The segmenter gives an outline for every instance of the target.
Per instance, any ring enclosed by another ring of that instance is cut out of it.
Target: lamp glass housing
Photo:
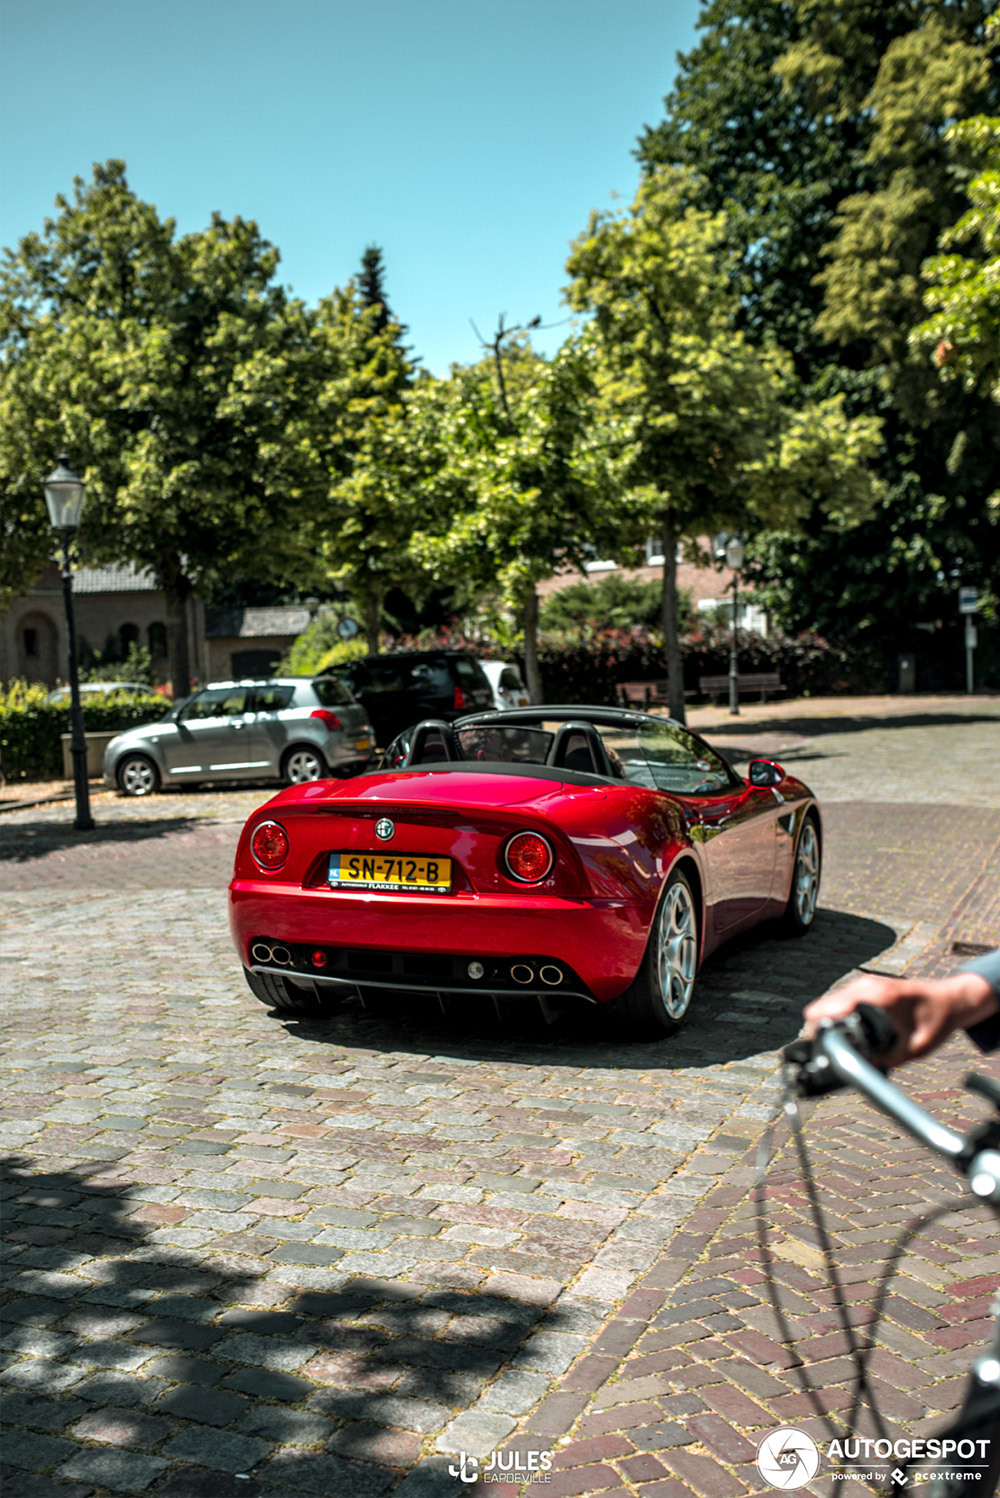
[[[745,543],[737,537],[731,537],[726,545],[725,552],[727,565],[734,571],[738,571],[742,568],[745,556]]]
[[[69,468],[67,456],[63,454],[59,458],[57,467],[44,482],[44,492],[51,524],[54,529],[62,531],[76,530],[79,526],[85,486],[83,481]]]

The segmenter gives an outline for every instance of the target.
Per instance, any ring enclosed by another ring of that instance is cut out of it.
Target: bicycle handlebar
[[[854,1085],[877,1107],[925,1146],[951,1161],[968,1179],[973,1195],[996,1206],[1000,1205],[1000,1124],[991,1119],[962,1135],[933,1117],[886,1077],[869,1059],[890,1049],[896,1034],[886,1011],[868,1005],[859,1005],[856,1011],[841,1022],[822,1021],[811,1040],[800,1040],[785,1048],[782,1056],[795,1072],[795,1088],[800,1096],[816,1096],[846,1085]],[[992,1097],[995,1091],[979,1078],[970,1078],[974,1089]]]

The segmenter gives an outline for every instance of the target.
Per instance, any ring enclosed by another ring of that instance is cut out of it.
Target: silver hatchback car
[[[275,678],[208,685],[176,705],[162,720],[122,732],[108,744],[103,763],[104,783],[132,797],[152,794],[163,784],[195,783],[208,780],[259,780],[279,777],[289,784],[360,772],[372,757],[375,740],[366,713],[345,685],[333,675],[314,678]]]

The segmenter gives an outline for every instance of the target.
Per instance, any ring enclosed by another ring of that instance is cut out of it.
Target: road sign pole
[[[966,690],[969,695],[974,694],[974,652],[977,642],[977,633],[975,625],[970,618],[966,618],[965,627],[966,669]]]

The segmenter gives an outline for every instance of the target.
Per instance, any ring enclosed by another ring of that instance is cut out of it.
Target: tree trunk
[[[179,557],[168,557],[163,560],[158,570],[166,601],[166,622],[168,673],[174,700],[177,701],[191,693],[191,666],[187,603],[193,590],[191,581],[185,576]]]
[[[667,691],[670,716],[679,723],[685,723],[685,708],[683,666],[679,636],[676,573],[676,553],[678,537],[671,512],[666,511],[662,520],[663,580],[661,613],[667,678]]]
[[[379,652],[379,627],[381,612],[381,595],[376,591],[366,594],[364,602],[365,616],[364,627],[369,653],[376,656]]]
[[[538,659],[538,635],[539,603],[536,588],[532,585],[524,595],[523,608],[523,625],[526,686],[532,704],[541,704],[544,698]]]

